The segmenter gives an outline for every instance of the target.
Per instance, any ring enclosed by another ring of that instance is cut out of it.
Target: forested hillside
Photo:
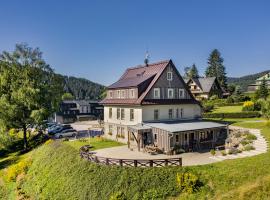
[[[269,72],[270,72],[270,70],[266,70],[268,71],[265,71],[258,73],[244,76],[236,78],[234,77],[228,77],[228,84],[232,84],[239,85],[243,91],[247,91],[247,88],[249,84],[251,84],[255,83],[255,80],[260,77],[264,75]]]
[[[60,75],[63,77],[64,85],[63,83],[65,92],[69,92],[70,93],[77,99],[101,99],[101,96],[105,89],[105,86],[102,85],[83,78],[78,78],[70,76],[64,76]]]

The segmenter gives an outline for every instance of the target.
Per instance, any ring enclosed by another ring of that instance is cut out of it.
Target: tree
[[[194,64],[190,67],[185,67],[184,72],[185,70],[185,78],[198,78],[199,76],[197,68],[195,64]]]
[[[236,85],[232,84],[229,84],[227,88],[227,89],[230,94],[233,94],[234,93],[236,89]]]
[[[14,52],[10,53],[4,51],[0,56],[0,125],[2,133],[12,128],[18,128],[23,129],[24,148],[28,149],[27,134],[27,124],[40,124],[52,114],[57,108],[61,99],[63,87],[63,81],[57,76],[46,62],[42,58],[42,54],[38,47],[34,49],[25,44],[17,44]]]
[[[266,100],[269,94],[269,93],[266,80],[265,81],[265,77],[262,81],[262,82],[259,87],[256,91],[255,93],[255,97],[256,99],[260,99],[261,98]]]
[[[261,108],[262,114],[268,121],[270,118],[270,100],[262,100],[261,104]]]
[[[214,49],[211,53],[208,59],[208,67],[206,68],[205,75],[207,77],[217,77],[217,79],[219,83],[221,86],[222,87],[226,89],[227,87],[227,78],[225,70],[225,66],[223,65],[223,61],[224,61],[222,57],[221,56],[220,52],[216,49]]]
[[[64,93],[62,96],[62,100],[74,100],[75,99],[73,95],[70,93]]]

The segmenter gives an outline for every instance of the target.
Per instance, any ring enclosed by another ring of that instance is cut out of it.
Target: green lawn
[[[227,106],[215,107],[213,111],[213,113],[225,113],[238,112],[242,112],[242,106],[238,106],[240,105],[236,106]]]
[[[100,138],[96,137],[97,138],[88,138],[84,140],[67,141],[65,142],[64,143],[69,145],[73,147],[77,150],[79,150],[80,147],[84,145],[89,145],[93,146],[92,150],[100,149],[104,148],[113,147],[117,146],[124,145],[124,144],[114,141],[106,139],[105,139],[101,137]]]
[[[86,144],[88,143],[76,141],[77,142],[55,142],[48,144],[42,146],[32,152],[33,163],[29,170],[22,186],[23,191],[33,199],[108,199],[111,195],[119,192],[123,194],[126,199],[164,199],[171,197],[178,199],[240,199],[238,200],[252,199],[259,200],[270,199],[270,152],[252,157],[225,161],[207,165],[180,168],[176,167],[150,168],[123,168],[115,166],[105,166],[93,164],[81,159],[78,153],[78,149],[81,144]],[[202,183],[200,190],[192,194],[180,193],[176,186],[176,172],[187,171],[197,175]],[[267,127],[265,122],[257,122],[253,119],[224,119],[238,126],[253,128],[260,128],[268,141],[270,140],[270,127]],[[117,145],[122,145],[109,141],[100,141],[91,139],[89,143],[96,148],[100,148]],[[0,195],[4,196],[3,184],[0,180]],[[3,197],[10,197],[10,190],[5,190],[7,194]]]

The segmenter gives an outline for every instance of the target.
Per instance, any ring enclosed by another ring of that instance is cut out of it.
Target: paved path
[[[229,159],[243,158],[246,157],[254,156],[259,154],[266,153],[267,151],[268,145],[266,139],[262,135],[260,131],[261,130],[255,129],[248,129],[237,127],[232,126],[232,128],[242,129],[243,130],[247,130],[251,133],[257,136],[257,141],[256,139],[253,143],[254,148],[255,146],[255,150],[248,151],[244,151],[235,155],[228,155],[224,156],[220,155],[214,156],[209,157],[209,158],[217,161],[221,161]]]
[[[110,158],[127,159],[162,159],[177,158],[182,157],[183,166],[203,165],[221,161],[228,159],[234,159],[252,156],[267,152],[267,142],[258,129],[243,129],[248,130],[253,134],[257,136],[257,140],[254,143],[255,150],[247,151],[234,155],[221,156],[223,155],[212,156],[209,152],[200,153],[198,152],[182,153],[184,154],[169,156],[164,154],[152,155],[134,150],[133,151],[129,150],[127,145],[96,150],[96,155],[98,156]],[[242,129],[244,128],[237,127],[237,129]],[[236,128],[235,126],[231,128]]]

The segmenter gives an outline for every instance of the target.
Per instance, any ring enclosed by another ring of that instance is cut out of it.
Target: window
[[[120,90],[117,90],[117,98],[120,98]]]
[[[134,109],[130,109],[130,121],[134,121]]]
[[[121,127],[121,137],[124,138],[125,138],[125,131],[124,127]]]
[[[135,94],[134,89],[131,89],[130,92],[130,98],[134,98],[135,96]]]
[[[120,108],[117,108],[117,118],[119,121],[120,117]]]
[[[160,97],[160,88],[154,88],[154,99],[159,99]]]
[[[157,142],[157,134],[154,134],[154,141]]]
[[[179,109],[177,107],[176,112],[176,118],[179,118]]]
[[[109,108],[109,117],[111,120],[112,116],[112,108]]]
[[[168,88],[168,98],[171,99],[174,97],[174,89],[172,88]]]
[[[178,144],[179,140],[179,135],[176,135],[176,141]]]
[[[121,93],[121,98],[125,98],[125,90],[122,90]]]
[[[172,79],[172,72],[167,72],[167,80],[171,81]]]
[[[184,113],[183,108],[181,108],[180,111],[180,117],[183,118],[183,113],[184,115],[183,111]]]
[[[159,110],[155,109],[154,112],[154,120],[158,120],[159,118]]]
[[[113,132],[113,126],[111,125],[109,125],[109,134],[112,134]]]
[[[120,132],[121,128],[119,127],[117,127],[117,137],[120,137]]]
[[[113,91],[109,91],[109,98],[113,98]]]
[[[186,142],[188,137],[187,134],[184,135],[185,140]]]
[[[124,120],[125,118],[125,112],[124,111],[126,110],[122,109],[121,110],[121,120]]]
[[[169,119],[172,119],[173,117],[173,109],[169,109],[168,113],[169,117]]]
[[[179,89],[179,98],[182,99],[183,99],[185,95],[184,94],[184,89]]]

